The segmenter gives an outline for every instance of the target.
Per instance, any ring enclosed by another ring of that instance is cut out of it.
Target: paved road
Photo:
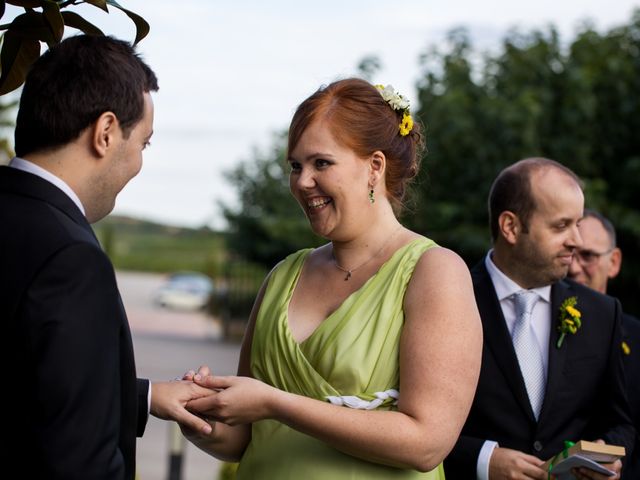
[[[139,376],[153,380],[165,380],[170,379],[204,363],[208,364],[214,371],[224,375],[235,374],[239,350],[239,345],[204,339],[180,337],[170,337],[145,333],[139,334],[134,333],[134,345]],[[150,417],[144,436],[138,442],[137,460],[139,480],[167,480],[168,471],[170,436],[174,424]],[[201,451],[191,444],[183,440],[184,449],[182,480],[216,480],[220,462]]]
[[[152,294],[161,284],[164,277],[157,275],[127,272],[117,272],[118,282],[132,330],[138,376],[155,380],[168,380],[204,363],[208,364],[214,371],[224,375],[235,374],[239,351],[239,343],[224,342],[220,337],[221,329],[217,320],[197,312],[175,312],[152,305]],[[161,421],[151,416],[143,438],[138,440],[137,464],[139,480],[166,480],[168,475],[170,437],[173,431],[172,423]],[[188,442],[184,442],[182,480],[216,480],[220,462],[202,452]]]
[[[167,335],[183,336],[189,338],[202,338],[219,339],[222,331],[219,322],[201,312],[177,311],[163,308],[153,304],[153,294],[161,286],[165,279],[164,275],[132,272],[117,272],[118,283],[132,330],[137,333],[155,333]]]

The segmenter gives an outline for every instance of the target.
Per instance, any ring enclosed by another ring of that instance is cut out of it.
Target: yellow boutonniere
[[[560,314],[559,318],[560,322],[558,329],[561,334],[556,345],[559,349],[561,346],[567,333],[575,334],[581,326],[581,312],[575,307],[577,303],[577,297],[573,296],[564,300],[559,308]]]
[[[630,355],[631,351],[631,350],[627,342],[623,341],[622,340],[621,346],[624,354],[626,355]]]

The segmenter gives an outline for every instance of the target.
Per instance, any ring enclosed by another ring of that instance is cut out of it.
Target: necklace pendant
[[[348,281],[350,278],[352,274],[351,271],[347,271],[346,275],[344,279],[344,281]]]

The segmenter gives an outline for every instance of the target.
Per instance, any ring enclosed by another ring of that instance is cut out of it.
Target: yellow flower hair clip
[[[399,132],[401,136],[405,136],[409,134],[413,128],[414,122],[409,111],[409,101],[404,97],[395,91],[395,89],[390,85],[384,86],[379,84],[375,85],[382,97],[391,107],[394,111],[402,111],[402,120],[399,126]]]
[[[406,111],[403,114],[402,122],[401,122],[399,127],[400,135],[404,136],[408,135],[411,131],[413,127],[413,120],[410,114]]]

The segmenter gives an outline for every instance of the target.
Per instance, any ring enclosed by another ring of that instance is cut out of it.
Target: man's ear
[[[609,265],[607,275],[609,279],[611,279],[617,276],[620,270],[621,266],[622,257],[622,253],[620,248],[615,247],[611,253]]]
[[[512,245],[515,244],[522,230],[522,225],[517,215],[509,210],[502,212],[499,216],[498,220],[499,234],[504,238],[506,242]]]
[[[375,151],[371,156],[369,161],[370,165],[370,185],[375,185],[383,178],[386,168],[386,157],[383,152],[379,151]]]
[[[93,124],[92,147],[98,156],[103,157],[107,154],[108,150],[114,143],[116,131],[119,130],[119,123],[116,116],[113,112],[108,111],[101,114]]]

